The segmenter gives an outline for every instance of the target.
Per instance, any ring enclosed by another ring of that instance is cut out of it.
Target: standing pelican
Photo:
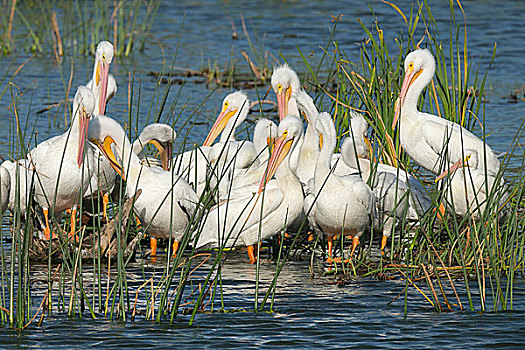
[[[105,115],[106,103],[116,94],[117,88],[115,80],[109,73],[109,69],[114,55],[114,49],[112,44],[107,41],[101,41],[97,46],[92,79],[88,82],[87,87],[91,89],[95,98],[95,108],[94,115]],[[103,200],[103,217],[107,221],[107,206],[109,202],[109,195],[113,190],[115,186],[117,175],[106,158],[95,148],[93,148],[94,155],[93,162],[89,164],[91,176],[90,184],[84,195],[85,200],[101,195]]]
[[[108,159],[110,163],[126,182],[126,193],[130,196],[134,195],[138,190],[142,190],[142,194],[134,201],[134,211],[147,229],[149,234],[152,238],[152,255],[156,255],[156,238],[173,238],[173,256],[177,252],[180,241],[186,231],[199,199],[188,183],[178,175],[155,167],[144,166],[137,155],[132,150],[132,146],[123,129],[117,122],[107,117],[101,116],[94,119],[89,131],[90,140],[95,143]],[[113,144],[122,163],[118,162],[112,149]]]
[[[479,174],[493,183],[500,167],[500,163],[496,155],[486,143],[461,126],[451,121],[436,116],[418,111],[417,103],[422,90],[428,85],[435,73],[435,60],[432,54],[427,49],[419,49],[408,54],[404,63],[405,73],[393,122],[393,128],[399,120],[400,125],[399,130],[401,146],[418,164],[437,175],[439,179],[468,164],[471,172],[476,172],[476,178],[480,179]],[[466,194],[471,197],[484,190],[480,188],[485,186],[485,181],[475,181],[479,188],[466,188],[457,181],[454,187],[455,201]]]
[[[259,242],[268,237],[278,233],[292,223],[302,210],[303,200],[302,188],[299,180],[291,170],[289,156],[295,147],[303,129],[301,121],[297,117],[289,116],[282,120],[278,128],[278,137],[269,160],[267,169],[261,181],[257,195],[242,195],[238,197],[222,201],[210,210],[197,243],[197,248],[208,244],[218,247],[226,247],[243,244],[247,246],[250,263],[255,263],[254,249],[253,244]],[[276,180],[274,186],[266,186],[275,173]]]
[[[353,256],[355,250],[359,243],[359,238],[370,225],[370,216],[373,210],[374,196],[371,190],[358,175],[337,176],[333,172],[331,166],[331,160],[336,144],[336,132],[332,117],[327,113],[320,113],[314,126],[323,137],[323,145],[318,157],[315,169],[315,175],[309,186],[311,191],[305,201],[304,213],[309,213],[308,217],[316,231],[321,232],[328,236],[328,262],[333,261],[333,236],[341,234],[352,237],[353,241],[351,256]]]
[[[480,170],[485,171],[494,176],[499,170],[500,164],[496,155],[488,145],[460,125],[437,116],[418,111],[417,104],[420,95],[425,86],[430,82],[435,72],[435,60],[432,54],[427,49],[419,49],[408,54],[405,60],[405,74],[393,122],[393,128],[399,120],[400,124],[399,131],[401,146],[418,164],[437,175],[455,163],[463,164],[466,158],[474,154],[481,160],[477,165]]]
[[[46,239],[50,238],[50,230],[48,217],[50,207],[55,214],[72,207],[70,236],[75,233],[77,203],[85,190],[89,186],[90,176],[89,171],[82,167],[84,156],[84,147],[89,124],[89,120],[94,110],[95,100],[91,91],[86,86],[79,86],[75,96],[73,106],[73,120],[68,132],[53,138],[50,142],[43,142],[29,152],[29,160],[34,166],[36,173],[34,198],[43,211],[45,220],[44,234]],[[91,161],[93,156],[91,148],[86,146],[87,159]]]

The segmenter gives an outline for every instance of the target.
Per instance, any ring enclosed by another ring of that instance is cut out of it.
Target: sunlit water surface
[[[179,316],[174,325],[155,324],[138,317],[136,321],[124,323],[88,319],[70,319],[60,314],[48,316],[41,325],[22,332],[5,329],[0,331],[0,346],[51,348],[91,347],[102,348],[163,346],[260,348],[265,346],[286,347],[429,348],[522,347],[525,330],[525,283],[519,279],[514,290],[514,311],[495,313],[456,312],[439,314],[418,294],[410,290],[407,317],[404,317],[404,296],[389,304],[404,289],[404,282],[357,278],[343,286],[334,285],[330,276],[311,279],[306,262],[290,262],[281,274],[275,301],[275,313],[259,313],[199,314],[194,325],[188,326],[188,316]],[[328,41],[331,15],[345,14],[338,27],[337,40],[351,57],[358,59],[358,43],[364,37],[356,18],[371,26],[374,20],[366,1],[324,1],[224,1],[220,2],[194,1],[163,2],[151,34],[165,45],[163,52],[155,43],[148,43],[146,50],[126,59],[115,59],[111,69],[119,84],[119,92],[108,107],[108,114],[123,122],[127,121],[127,79],[129,71],[134,71],[136,83],[141,82],[141,104],[137,132],[147,123],[147,112],[156,84],[147,72],[163,70],[163,62],[171,63],[182,21],[185,15],[181,44],[175,66],[197,69],[216,59],[225,67],[232,55],[241,62],[240,50],[250,50],[242,34],[240,16],[242,12],[253,35],[264,39],[264,48],[275,55],[281,52],[298,72],[306,72],[296,47],[319,58],[322,52],[318,46]],[[486,114],[486,127],[489,145],[501,153],[507,149],[525,115],[525,102],[511,104],[506,97],[525,83],[525,32],[522,28],[525,1],[462,1],[468,17],[469,57],[485,71],[495,42],[499,51],[488,78]],[[36,116],[35,111],[64,97],[64,86],[55,59],[34,57],[13,80],[22,90],[36,84],[31,106],[27,96],[20,101],[21,116],[29,115],[29,125],[39,131],[38,139],[42,140],[63,131],[63,113],[53,112]],[[228,262],[223,273],[226,308],[253,309],[255,288],[255,267],[244,264],[244,256],[238,256]],[[194,126],[188,141],[201,143],[218,111],[219,102],[229,91],[218,88],[205,104],[199,119],[203,124]],[[182,90],[176,109],[176,115],[184,107],[180,121],[175,125],[175,131],[210,92],[204,85],[188,83]],[[391,38],[404,29],[402,19],[386,4],[372,2],[375,13],[387,37]],[[448,36],[449,9],[447,1],[429,1],[445,41]],[[92,58],[75,58],[73,87],[84,84],[91,75]],[[11,109],[1,108],[0,139],[6,140],[11,133],[13,114]],[[261,288],[264,293],[275,270],[274,263],[264,262],[261,266]],[[130,289],[135,290],[144,280],[141,274],[141,264],[128,268]],[[147,276],[161,276],[162,262],[145,261]],[[233,19],[241,39],[232,42],[229,18]],[[9,142],[0,142],[0,155],[11,156]],[[35,301],[45,291],[45,284],[36,282]],[[35,276],[46,274],[45,266],[33,266]],[[410,1],[397,1],[397,6],[409,12]],[[27,60],[27,55],[14,58],[13,67]],[[67,59],[61,65],[68,77],[71,61]],[[2,108],[12,103],[7,93],[1,100]],[[170,95],[172,99],[178,93],[179,86],[174,86]],[[253,99],[257,98],[254,91],[247,91]],[[5,65],[13,58],[7,57],[2,60]]]

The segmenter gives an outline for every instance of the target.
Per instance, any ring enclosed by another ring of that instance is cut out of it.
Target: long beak
[[[77,163],[79,167],[80,168],[83,162],[85,142],[89,127],[89,117],[85,114],[84,110],[81,110],[79,114],[79,140],[77,156]]]
[[[238,110],[230,111],[226,110],[228,109],[223,109],[219,115],[211,130],[206,139],[204,142],[203,146],[210,146],[214,141],[217,137],[223,130],[226,126],[229,120],[237,111]]]
[[[392,125],[393,130],[397,123],[403,103],[409,88],[412,84],[423,71],[421,68],[419,71],[415,72],[412,70],[406,73],[405,77],[403,81],[400,93],[395,105],[395,112],[394,119]]]
[[[323,145],[323,134],[319,134],[319,149],[322,149]]]
[[[436,178],[435,181],[436,183],[446,177],[447,175],[452,174],[459,169],[459,168],[468,166],[468,160],[470,159],[470,155],[467,155],[465,159],[466,160],[461,159],[459,160],[451,166]]]
[[[273,176],[277,170],[279,166],[286,156],[290,150],[293,140],[294,139],[286,140],[284,135],[275,140],[275,144],[266,170],[262,180],[260,186],[258,193],[261,193],[266,185],[270,180]]]
[[[282,121],[288,114],[288,103],[291,97],[292,92],[292,88],[290,85],[283,94],[283,91],[276,93],[278,105],[279,116],[279,120]]]
[[[117,160],[110,146],[115,143],[114,139],[109,136],[107,136],[102,144],[96,139],[90,140],[99,148],[101,152],[105,155],[113,169],[121,176],[124,181],[126,181],[125,175],[123,172],[122,166]]]
[[[172,152],[172,147],[171,142],[168,142],[168,145],[165,147],[159,142],[156,140],[152,140],[148,142],[152,144],[158,149],[159,155],[161,159],[162,168],[167,171],[168,170],[170,170],[170,164]]]
[[[99,109],[98,114],[101,115],[105,115],[105,111],[106,105],[108,80],[109,70],[109,64],[108,64],[104,62],[100,63],[99,61],[99,66],[101,67],[100,72],[101,81],[100,88],[100,92]]]

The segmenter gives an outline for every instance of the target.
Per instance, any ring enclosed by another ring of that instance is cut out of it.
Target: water
[[[403,290],[404,282],[358,278],[343,286],[333,285],[330,277],[310,278],[306,262],[289,262],[279,279],[275,313],[199,314],[193,327],[187,326],[188,316],[180,316],[174,325],[157,325],[139,318],[134,322],[123,323],[100,320],[73,320],[61,315],[48,316],[41,327],[32,327],[26,331],[0,330],[0,346],[55,348],[174,346],[195,347],[290,347],[424,348],[521,347],[525,329],[525,283],[520,279],[515,286],[514,311],[498,313],[461,312],[437,314],[425,300],[411,289],[408,316],[403,317],[403,299],[387,304]],[[276,55],[281,52],[298,72],[306,72],[296,48],[320,58],[320,47],[329,39],[330,15],[345,14],[338,27],[337,38],[350,57],[357,58],[358,42],[364,37],[356,18],[369,26],[375,21],[367,3],[359,0],[341,1],[232,1],[220,2],[192,1],[164,2],[158,14],[151,35],[164,44],[163,51],[155,43],[148,43],[145,52],[129,58],[115,59],[111,69],[119,85],[119,91],[108,107],[108,114],[123,122],[127,121],[127,77],[129,71],[135,71],[135,80],[141,84],[141,109],[136,127],[138,132],[146,123],[146,116],[155,86],[148,72],[161,70],[163,62],[171,63],[182,21],[184,25],[176,66],[197,69],[216,59],[225,67],[233,55],[240,63],[244,62],[240,50],[251,51],[241,31],[240,12],[244,14],[251,35],[264,41],[264,49]],[[524,84],[525,70],[525,32],[522,28],[525,1],[463,1],[468,20],[469,57],[484,70],[496,41],[498,49],[487,83],[486,125],[489,144],[499,152],[506,150],[525,114],[525,102],[510,104],[505,97]],[[93,58],[65,59],[59,68],[53,58],[34,57],[12,81],[23,90],[37,84],[30,109],[28,93],[20,102],[21,116],[29,115],[30,125],[39,131],[38,139],[42,140],[63,131],[63,112],[53,111],[37,116],[34,112],[49,103],[63,99],[65,88],[60,75],[61,67],[67,83],[71,62],[74,66],[73,88],[90,79]],[[253,309],[255,268],[244,264],[244,256],[238,256],[228,263],[224,271],[225,301],[228,308]],[[206,103],[199,118],[203,125],[196,125],[189,135],[189,141],[201,143],[218,112],[220,101],[229,91],[217,88]],[[186,119],[210,92],[205,86],[189,83],[183,87],[176,112],[184,108],[181,120]],[[404,29],[402,19],[387,4],[371,2],[387,38]],[[430,1],[444,42],[448,36],[449,8],[446,1]],[[7,139],[14,116],[11,109],[2,108],[0,123],[0,139]],[[264,262],[260,267],[263,292],[275,270],[274,263]],[[143,282],[138,265],[128,270],[132,291]],[[30,57],[22,55],[4,58],[1,65],[6,66],[12,60],[15,68]],[[161,269],[163,261],[146,261],[148,275]],[[229,17],[234,21],[240,40],[232,41]],[[1,142],[0,153],[5,157],[11,154],[7,142]],[[408,14],[410,1],[397,1],[397,5]],[[12,102],[7,92],[0,101],[4,108]],[[35,275],[45,273],[45,267],[34,266]],[[180,87],[173,86],[169,100],[174,98]],[[44,285],[37,284],[36,296],[41,295]],[[174,126],[180,133],[181,122]],[[254,90],[249,95],[256,98]]]

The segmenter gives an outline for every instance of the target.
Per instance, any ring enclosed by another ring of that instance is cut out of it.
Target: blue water
[[[275,303],[275,313],[259,313],[199,314],[193,327],[188,326],[188,316],[180,316],[174,325],[155,324],[138,317],[136,321],[124,323],[102,320],[70,319],[59,313],[46,317],[41,327],[34,325],[22,332],[6,329],[0,330],[0,347],[70,348],[165,347],[254,348],[269,347],[296,348],[300,347],[319,348],[337,347],[376,348],[465,348],[522,347],[525,330],[525,283],[520,279],[515,283],[514,311],[477,313],[468,311],[437,313],[419,293],[410,287],[408,314],[404,316],[403,297],[388,305],[404,288],[403,281],[380,281],[370,278],[357,278],[342,286],[334,285],[331,277],[310,277],[306,261],[288,263],[279,280]],[[119,85],[119,91],[108,107],[108,114],[123,123],[128,121],[127,106],[128,71],[135,73],[135,89],[141,86],[140,112],[132,127],[136,133],[154,116],[147,117],[150,101],[155,112],[159,99],[153,97],[156,81],[146,73],[168,68],[164,62],[171,63],[183,20],[181,43],[175,66],[199,70],[215,59],[225,68],[232,57],[244,65],[240,50],[251,51],[242,32],[240,13],[244,15],[252,40],[263,40],[262,47],[277,57],[281,52],[299,73],[307,73],[296,46],[317,59],[333,25],[330,15],[345,14],[338,26],[336,39],[351,58],[358,58],[359,42],[365,37],[356,18],[370,27],[377,18],[388,39],[405,29],[401,17],[388,5],[377,1],[243,1],[164,1],[152,29],[152,36],[164,45],[162,50],[153,42],[148,42],[145,51],[128,58],[115,58],[111,70]],[[468,18],[469,58],[484,73],[496,42],[497,55],[487,80],[486,128],[490,145],[500,153],[507,149],[525,115],[525,101],[510,104],[506,96],[525,84],[525,32],[523,28],[524,1],[462,1]],[[12,81],[26,93],[20,101],[20,115],[38,130],[38,139],[42,140],[64,131],[64,111],[55,109],[37,116],[35,111],[65,98],[65,87],[60,74],[61,68],[67,82],[72,62],[74,66],[73,88],[84,83],[91,77],[92,57],[66,58],[58,66],[53,57],[33,57]],[[209,90],[205,85],[189,83],[183,87],[175,109],[181,116],[174,128],[181,134],[183,121],[212,93],[199,115],[202,125],[196,125],[189,134],[189,142],[202,142],[218,112],[220,101],[230,90],[224,89]],[[253,309],[256,268],[244,264],[245,256],[238,256],[228,262],[224,270],[226,308]],[[0,101],[0,154],[5,157],[13,156],[7,138],[12,134],[13,116],[10,94],[6,92]],[[445,44],[448,37],[449,6],[447,1],[429,1]],[[128,269],[131,288],[137,288],[143,281],[140,262]],[[264,291],[275,270],[275,264],[265,261],[261,266],[261,279]],[[21,51],[16,57],[4,57],[1,62],[5,68],[12,59],[15,68],[30,57]],[[145,261],[148,276],[162,268],[162,261]],[[229,18],[234,22],[240,40],[232,40]],[[410,1],[395,1],[404,12],[409,13]],[[172,86],[168,101],[173,101],[181,86]],[[45,266],[33,266],[35,274],[45,274]],[[459,292],[466,307],[465,292],[458,283]],[[42,295],[45,285],[36,283],[40,288],[36,295]],[[163,115],[161,120],[173,121],[175,117]],[[257,94],[252,90],[247,92],[254,100]],[[475,305],[479,310],[479,299],[475,299]],[[368,8],[373,5],[375,17]],[[264,94],[266,87],[259,90]]]

